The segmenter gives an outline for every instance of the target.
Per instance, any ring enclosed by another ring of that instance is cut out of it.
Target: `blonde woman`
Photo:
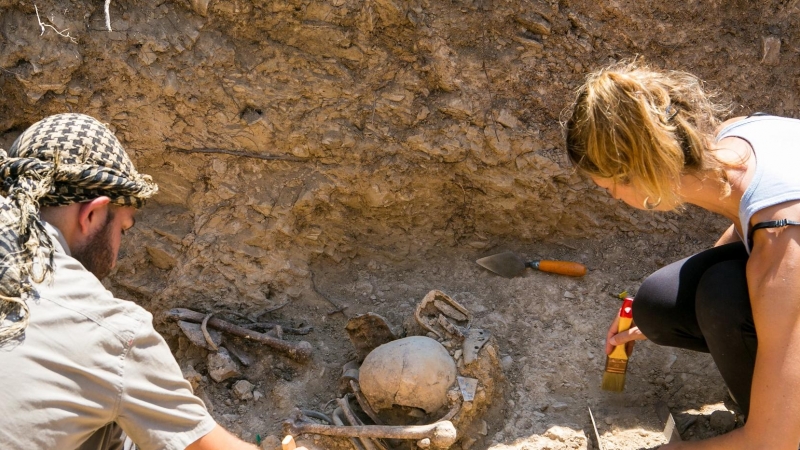
[[[724,435],[703,441],[668,444],[661,449],[745,449],[796,450],[800,441],[800,222],[800,120],[759,114],[720,121],[726,112],[695,76],[682,72],[656,70],[634,62],[606,68],[589,76],[579,91],[566,126],[566,149],[573,164],[612,196],[637,209],[670,211],[690,203],[721,215],[733,222],[713,248],[665,267],[648,277],[639,289],[634,304],[634,326],[628,332],[616,333],[616,322],[609,329],[606,348],[648,338],[655,343],[711,353],[734,400],[748,417],[744,426]]]

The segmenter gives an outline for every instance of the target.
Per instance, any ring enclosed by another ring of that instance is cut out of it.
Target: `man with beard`
[[[97,120],[81,114],[60,114],[43,119],[24,131],[7,152],[0,150],[0,346],[0,449],[121,449],[132,441],[141,449],[254,449],[217,425],[200,400],[193,395],[165,341],[153,328],[152,315],[134,303],[116,299],[100,282],[115,266],[122,234],[135,224],[135,213],[158,189],[149,176],[139,174],[113,134]],[[129,442],[123,445],[123,430]]]

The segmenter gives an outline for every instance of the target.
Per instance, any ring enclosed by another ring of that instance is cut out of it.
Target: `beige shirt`
[[[97,430],[115,421],[141,449],[183,449],[212,430],[216,424],[202,403],[192,392],[167,344],[152,326],[152,315],[134,303],[117,299],[71,255],[58,230],[48,224],[47,228],[54,241],[56,249],[53,281],[36,286],[39,298],[29,301],[30,322],[23,338],[0,346],[0,449],[52,449],[65,450],[77,448]]]

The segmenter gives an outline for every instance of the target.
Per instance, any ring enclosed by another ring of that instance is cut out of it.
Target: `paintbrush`
[[[604,390],[618,392],[623,391],[625,381],[628,358],[625,344],[614,347],[613,351],[607,357],[607,359],[601,387]],[[618,332],[623,332],[630,328],[632,321],[632,310],[633,298],[627,297],[623,301],[619,314]]]

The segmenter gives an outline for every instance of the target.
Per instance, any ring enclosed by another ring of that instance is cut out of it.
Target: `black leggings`
[[[744,413],[748,413],[757,345],[757,341],[746,279],[746,266],[748,255],[742,243],[733,243],[710,249],[664,267],[647,278],[637,293],[633,306],[634,321],[647,338],[658,345],[670,346],[710,353],[733,397]]]

